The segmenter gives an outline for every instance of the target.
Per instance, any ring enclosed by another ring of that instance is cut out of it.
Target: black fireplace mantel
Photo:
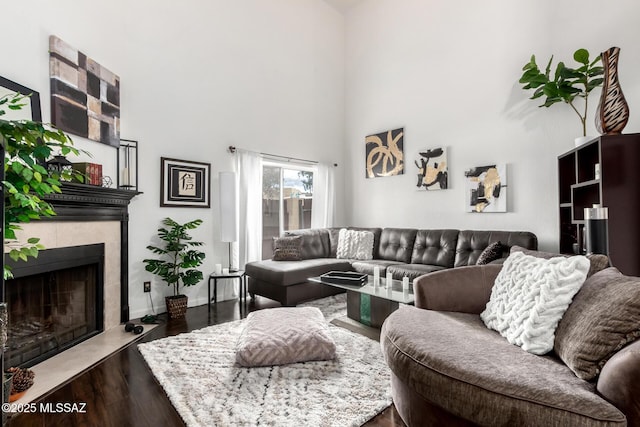
[[[109,188],[77,183],[63,183],[61,187],[63,193],[55,193],[42,197],[53,206],[57,216],[42,219],[46,221],[119,221],[121,232],[121,254],[120,258],[121,282],[121,322],[129,321],[128,286],[128,225],[129,219],[128,206],[133,197],[142,193],[137,191]]]
[[[111,220],[122,221],[128,221],[128,206],[133,197],[143,193],[135,191],[102,187],[77,183],[63,183],[61,187],[63,193],[53,193],[43,197],[46,201],[52,204],[57,215],[53,217],[42,219],[57,221],[107,221]]]

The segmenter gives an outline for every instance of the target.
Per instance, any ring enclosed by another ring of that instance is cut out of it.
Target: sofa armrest
[[[622,349],[617,353],[604,365],[597,382],[597,389],[600,394],[619,409],[626,415],[629,427],[640,426],[640,393],[640,339]]]
[[[414,279],[415,306],[419,308],[442,311],[452,311],[479,314],[485,309],[486,304],[489,300],[494,282],[503,265],[488,264],[486,265],[461,267],[443,270],[427,274]]]

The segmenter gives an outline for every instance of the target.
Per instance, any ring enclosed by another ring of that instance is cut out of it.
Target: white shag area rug
[[[199,330],[138,345],[139,350],[179,414],[188,426],[360,426],[391,405],[390,371],[383,359],[379,343],[363,336],[333,325],[328,325],[337,347],[337,359],[332,361],[298,363],[274,367],[244,368],[235,364],[235,344],[244,325],[244,319],[207,327]],[[345,294],[341,294],[306,304],[320,308],[327,321],[346,314]]]

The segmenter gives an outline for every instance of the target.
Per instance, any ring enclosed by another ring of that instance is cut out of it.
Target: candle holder
[[[117,179],[117,188],[135,191],[138,191],[138,141],[124,139],[120,139],[120,145],[118,150],[117,165],[118,174]]]

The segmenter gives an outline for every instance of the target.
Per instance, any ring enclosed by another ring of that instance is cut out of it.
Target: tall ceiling
[[[323,0],[327,3],[343,14],[345,13],[352,7],[356,4],[361,2],[365,0]]]

